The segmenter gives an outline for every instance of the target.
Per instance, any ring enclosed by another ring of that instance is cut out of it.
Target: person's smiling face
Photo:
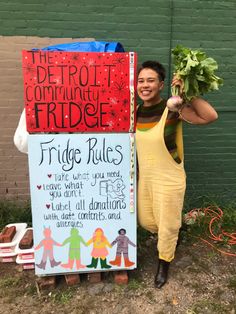
[[[164,82],[159,79],[159,76],[157,72],[153,70],[148,68],[143,68],[140,72],[138,76],[137,91],[138,94],[141,99],[144,103],[144,106],[149,106],[157,104],[161,100],[160,93],[164,86]]]

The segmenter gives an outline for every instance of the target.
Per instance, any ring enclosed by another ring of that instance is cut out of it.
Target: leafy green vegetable
[[[184,83],[183,97],[185,101],[190,101],[194,97],[207,93],[214,90],[218,90],[221,85],[223,85],[223,79],[215,75],[214,73],[218,68],[217,62],[213,58],[207,57],[206,53],[200,50],[192,50],[189,48],[184,47],[178,44],[173,50],[172,48],[172,53],[174,64],[174,71],[178,78],[182,79]],[[172,89],[172,95],[178,95],[179,93],[178,88],[174,87]]]

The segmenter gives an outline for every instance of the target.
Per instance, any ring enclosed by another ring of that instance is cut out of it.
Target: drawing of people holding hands
[[[108,269],[112,267],[106,263],[106,258],[108,254],[107,245],[110,249],[112,247],[108,240],[107,239],[104,234],[103,229],[99,228],[97,228],[94,233],[92,238],[86,243],[88,245],[93,244],[93,248],[91,253],[92,259],[91,264],[87,265],[88,268],[97,268],[99,258],[100,260],[101,268],[104,269]]]
[[[79,234],[79,233],[78,229],[74,228],[72,228],[70,233],[70,237],[66,238],[62,244],[62,246],[63,246],[69,243],[70,244],[69,249],[69,256],[68,263],[66,264],[61,264],[61,267],[66,268],[72,269],[73,268],[74,260],[76,263],[76,269],[78,270],[81,268],[85,268],[85,265],[82,265],[81,262],[81,256],[80,247],[82,242],[86,247],[87,245],[83,238]]]
[[[134,265],[135,263],[129,260],[128,248],[129,246],[130,245],[134,247],[136,247],[136,246],[126,235],[126,230],[122,228],[118,232],[119,235],[117,237],[111,244],[113,247],[116,243],[117,245],[116,256],[115,260],[108,262],[112,265],[117,266],[121,266],[121,259],[123,253],[124,263],[125,267],[130,267]]]
[[[59,262],[55,261],[53,251],[53,247],[56,246],[61,246],[61,244],[55,241],[51,236],[51,231],[50,227],[48,228],[44,228],[43,235],[44,233],[44,237],[41,241],[35,248],[35,250],[39,250],[42,246],[44,248],[43,253],[42,259],[40,263],[41,264],[36,264],[37,267],[41,269],[45,270],[47,261],[48,258],[50,262],[50,264],[52,268],[61,264],[60,260]]]

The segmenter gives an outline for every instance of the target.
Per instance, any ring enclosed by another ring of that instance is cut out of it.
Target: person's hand
[[[178,87],[179,89],[179,96],[182,96],[184,89],[184,84],[183,80],[178,77],[179,76],[174,73],[172,80],[171,86],[174,87]]]

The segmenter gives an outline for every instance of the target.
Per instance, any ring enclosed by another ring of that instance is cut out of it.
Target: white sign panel
[[[84,272],[125,269],[132,269],[136,267],[136,222],[135,189],[135,159],[134,134],[63,134],[29,135],[29,166],[35,253],[35,264],[36,274],[41,275],[72,272]]]

